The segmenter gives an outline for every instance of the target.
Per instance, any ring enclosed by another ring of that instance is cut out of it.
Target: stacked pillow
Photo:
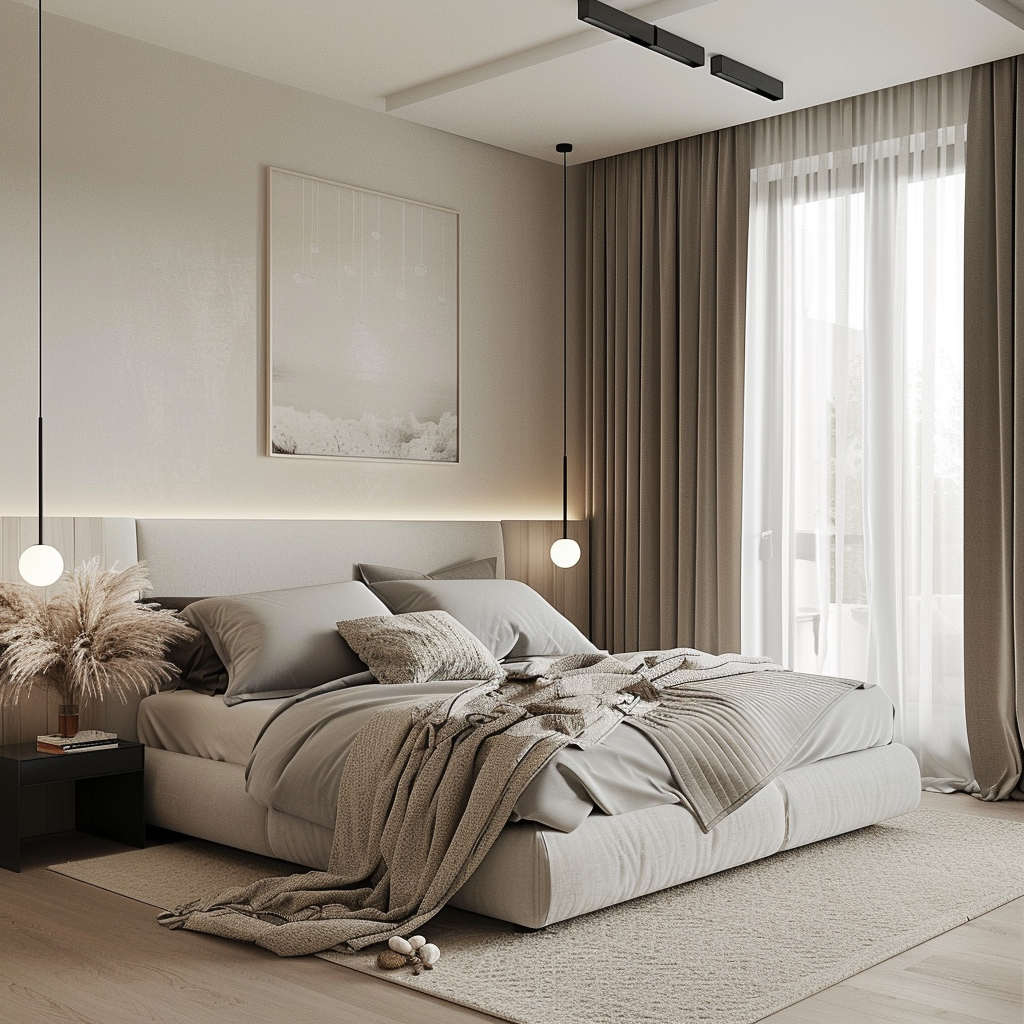
[[[338,623],[339,630],[368,663],[380,682],[411,682],[432,679],[487,679],[503,673],[499,661],[515,662],[598,651],[574,625],[523,582],[495,578],[496,558],[474,561],[430,574],[387,566],[363,564],[357,566],[364,581],[389,606],[393,618]]]
[[[390,614],[385,605],[361,582],[350,581],[325,585],[229,596],[207,598],[188,604],[181,613],[184,619],[208,636],[228,675],[225,703],[291,695],[332,680],[365,671],[366,667],[335,629],[337,620]]]
[[[391,580],[375,584],[372,589],[395,614],[436,610],[447,612],[473,634],[497,660],[519,660],[540,657],[599,652],[597,648],[575,626],[525,583],[503,579],[449,580]]]
[[[180,669],[178,684],[207,694],[223,694],[226,703],[293,695],[330,681],[347,678],[352,685],[368,681],[367,667],[380,682],[425,682],[437,679],[488,679],[504,674],[500,663],[599,651],[569,620],[523,582],[495,578],[495,558],[462,564],[431,575],[385,566],[359,565],[364,580],[194,600],[160,601],[166,607],[182,606],[181,617],[197,630],[197,636],[168,652],[168,659]]]

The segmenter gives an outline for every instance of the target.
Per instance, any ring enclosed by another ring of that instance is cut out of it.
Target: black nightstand
[[[129,845],[144,847],[144,745],[121,740],[118,747],[94,751],[59,754],[38,753],[35,743],[0,746],[0,867],[16,872],[20,870],[20,790],[25,787],[65,781],[75,781],[75,829]]]

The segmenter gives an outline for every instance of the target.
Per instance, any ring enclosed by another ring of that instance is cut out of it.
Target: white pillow
[[[208,635],[227,670],[229,679],[225,699],[242,695],[284,690],[302,690],[364,670],[365,666],[337,632],[336,621],[391,613],[362,582],[349,581],[325,585],[202,599],[188,605],[180,615]]]
[[[446,611],[481,641],[494,657],[513,659],[599,652],[597,648],[567,619],[525,583],[504,579],[457,580],[406,580],[381,582],[372,587],[395,614],[432,610]]]

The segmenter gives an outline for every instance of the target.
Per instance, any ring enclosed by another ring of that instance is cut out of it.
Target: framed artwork
[[[268,187],[268,452],[272,456],[362,459],[455,463],[459,460],[459,216],[454,211],[285,170],[270,167]]]

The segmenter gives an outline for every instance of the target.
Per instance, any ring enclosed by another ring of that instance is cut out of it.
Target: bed
[[[892,742],[892,707],[877,688],[858,689],[821,716],[821,728],[804,738],[797,757],[750,798],[707,831],[676,798],[670,774],[659,775],[649,750],[626,738],[633,730],[616,727],[588,760],[572,749],[552,761],[551,770],[522,794],[509,821],[480,864],[451,900],[453,905],[533,929],[914,810],[920,800],[920,774],[910,750]],[[327,867],[334,823],[323,809],[312,813],[297,792],[270,799],[247,774],[257,738],[287,716],[301,720],[300,704],[281,711],[294,697],[267,689],[258,698],[227,705],[223,697],[183,689],[149,696],[118,730],[124,737],[137,735],[146,745],[146,815],[151,824],[317,869]],[[210,596],[346,584],[355,592],[358,562],[404,565],[422,574],[442,567],[493,560],[495,579],[503,578],[504,556],[498,523],[402,524],[139,521],[137,555],[147,561],[158,592]],[[370,701],[378,684],[362,681],[333,699]],[[455,682],[424,693],[456,693],[464,682]],[[336,783],[337,766],[324,772],[325,786]]]

